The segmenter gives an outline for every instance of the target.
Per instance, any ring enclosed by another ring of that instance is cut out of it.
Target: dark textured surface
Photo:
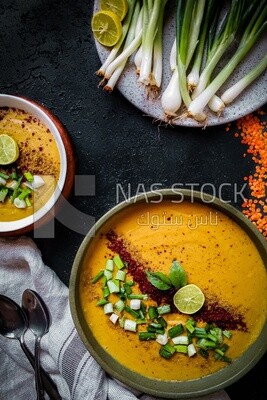
[[[185,185],[196,184],[195,188],[211,192],[211,186],[204,185],[208,182],[214,186],[218,195],[220,184],[225,183],[229,184],[223,191],[223,200],[230,200],[237,208],[241,208],[241,196],[235,202],[234,187],[241,188],[243,184],[243,176],[248,175],[253,164],[243,157],[244,148],[231,132],[226,133],[225,126],[202,129],[161,127],[132,106],[116,90],[110,96],[97,87],[98,81],[94,73],[100,65],[90,30],[90,19],[93,7],[91,2],[83,0],[28,0],[24,3],[20,0],[3,0],[0,5],[0,20],[1,68],[0,91],[7,94],[24,95],[48,107],[61,121],[66,127],[72,139],[77,155],[77,175],[95,175],[95,195],[87,196],[73,196],[68,200],[78,210],[97,219],[124,197],[116,188],[121,187],[127,195],[133,195],[138,191],[149,190],[153,184],[158,183],[157,187],[169,187],[176,183]],[[55,239],[35,239],[42,252],[45,263],[55,270],[64,283],[68,284],[72,263],[76,252],[83,238],[83,234],[73,232],[57,220],[55,226]],[[266,372],[267,366],[266,354],[256,367],[237,383],[226,389],[232,400],[239,400],[241,390],[246,400],[262,400],[267,398]],[[86,232],[85,220],[81,214],[77,220],[82,228]]]

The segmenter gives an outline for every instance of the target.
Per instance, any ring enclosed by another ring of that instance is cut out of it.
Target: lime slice
[[[179,289],[175,294],[173,298],[174,304],[178,310],[182,313],[187,314],[193,314],[200,310],[204,303],[205,299],[204,295],[200,288],[197,286],[193,284],[188,284]]]
[[[127,13],[128,9],[128,1],[126,0],[101,0],[100,3],[100,8],[101,10],[110,11],[114,12],[119,18],[121,22],[124,19]]]
[[[116,14],[111,11],[99,11],[94,14],[92,18],[91,25],[94,36],[99,42],[101,44],[105,46],[110,47],[114,46],[120,38],[122,33],[122,26],[121,22],[119,18]]]
[[[0,137],[0,165],[7,165],[12,163],[16,161],[19,155],[19,150],[18,146],[16,142],[13,138],[6,134],[1,134]]]

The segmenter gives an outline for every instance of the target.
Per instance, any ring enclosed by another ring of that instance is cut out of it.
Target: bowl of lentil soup
[[[73,184],[75,165],[75,160],[71,141],[65,127],[52,112],[42,105],[28,98],[4,94],[0,94],[0,222],[0,236],[15,235],[28,232],[46,223],[53,218],[61,200],[69,196]]]
[[[204,193],[181,190],[162,189],[133,197],[118,204],[99,219],[83,240],[74,260],[70,280],[70,303],[73,319],[78,332],[88,350],[98,362],[111,376],[136,389],[149,394],[171,399],[201,396],[226,387],[245,375],[261,358],[267,349],[267,241],[254,225],[236,208]],[[182,291],[188,292],[181,300],[179,296]],[[197,289],[196,297],[189,293]]]

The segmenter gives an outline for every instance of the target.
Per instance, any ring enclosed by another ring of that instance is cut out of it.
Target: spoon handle
[[[40,368],[40,372],[42,380],[45,390],[49,396],[51,400],[62,400],[62,398],[58,391],[58,390],[54,382],[45,370],[41,367]],[[33,355],[24,342],[23,338],[21,338],[20,343],[21,347],[28,359],[33,368],[35,369],[35,360]]]
[[[43,384],[40,372],[40,343],[41,337],[37,336],[35,342],[35,379],[37,396],[37,400],[44,400],[44,393]]]

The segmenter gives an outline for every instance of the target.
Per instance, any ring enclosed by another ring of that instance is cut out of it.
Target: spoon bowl
[[[25,313],[19,305],[11,299],[3,295],[0,295],[0,334],[8,338],[13,339],[17,339],[23,341],[24,334],[28,328],[28,322],[27,317]]]

